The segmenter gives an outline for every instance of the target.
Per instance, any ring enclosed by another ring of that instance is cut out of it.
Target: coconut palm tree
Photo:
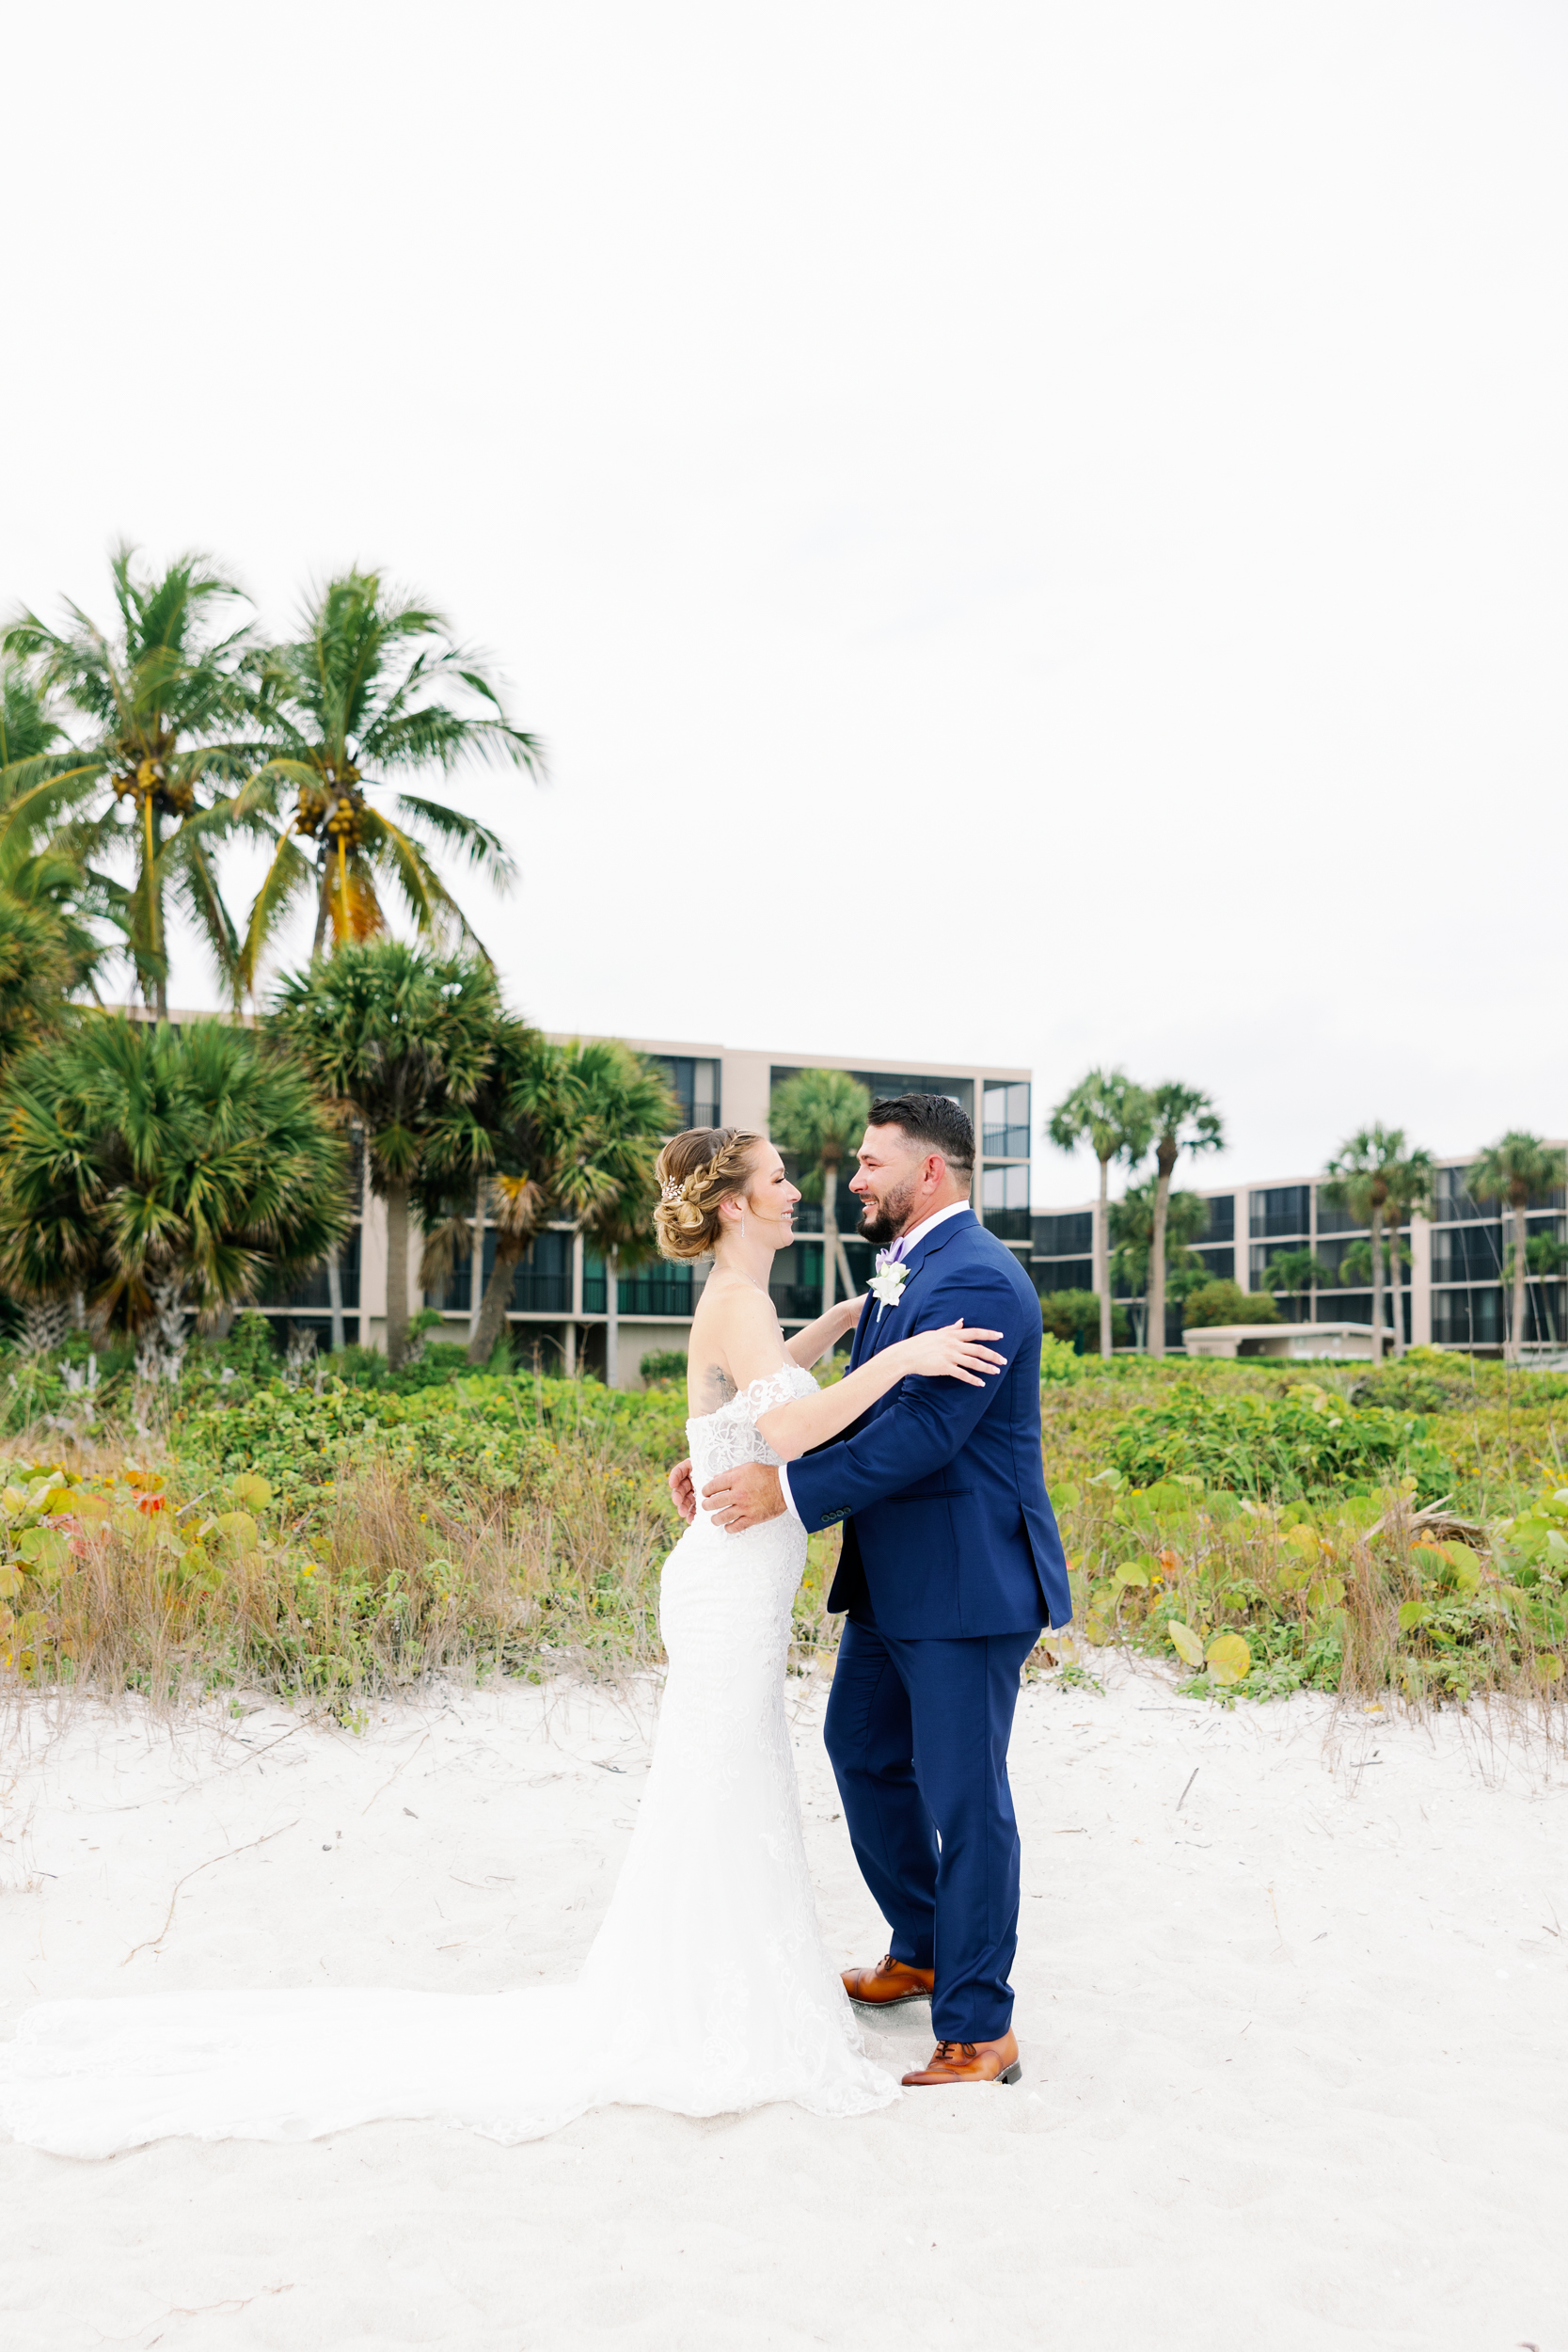
[[[863,1140],[872,1101],[868,1089],[846,1072],[812,1068],[797,1073],[773,1090],[768,1116],[769,1136],[780,1149],[798,1154],[801,1165],[800,1186],[804,1198],[822,1201],[823,1225],[821,1311],[826,1312],[834,1302],[836,1273],[842,1269],[847,1297],[853,1295],[854,1285],[844,1251],[837,1220],[837,1197],[841,1167]]]
[[[1101,1354],[1108,1359],[1112,1352],[1112,1305],[1109,1263],[1108,1172],[1114,1161],[1134,1167],[1148,1151],[1153,1131],[1155,1115],[1151,1097],[1118,1069],[1090,1071],[1050,1114],[1045,1131],[1050,1141],[1069,1153],[1087,1141],[1100,1165],[1100,1188],[1093,1240],[1094,1286],[1100,1299]]]
[[[1508,1361],[1519,1363],[1525,1340],[1528,1266],[1528,1210],[1530,1201],[1568,1183],[1564,1153],[1528,1131],[1510,1131],[1484,1151],[1466,1174],[1466,1187],[1473,1200],[1505,1200],[1512,1215],[1513,1234],[1509,1263],[1511,1310],[1506,1353]]]
[[[448,959],[390,938],[345,947],[329,961],[285,977],[276,991],[265,1026],[271,1039],[297,1060],[341,1121],[356,1120],[364,1131],[369,1182],[387,1206],[387,1354],[393,1369],[403,1366],[408,1343],[410,1201],[414,1189],[430,1171],[482,1165],[489,1143],[473,1114],[474,1100],[491,1068],[504,1020],[494,969],[481,958]]]
[[[128,862],[135,879],[123,902],[126,946],[141,992],[162,1020],[167,1012],[166,907],[171,894],[201,933],[227,985],[234,984],[239,944],[218,887],[214,853],[228,834],[252,821],[219,787],[237,784],[254,762],[248,744],[251,699],[240,667],[255,642],[245,628],[218,634],[217,613],[239,600],[241,592],[202,555],[185,554],[156,578],[134,575],[135,549],[121,545],[110,559],[118,628],[108,635],[77,606],[68,603],[68,627],[56,632],[28,612],[5,633],[4,647],[44,690],[58,691],[80,723],[83,740],[71,748],[44,747],[10,768],[8,822],[30,827],[75,813],[67,836],[72,855]]]
[[[1373,1361],[1381,1360],[1385,1322],[1385,1279],[1383,1233],[1400,1166],[1406,1156],[1404,1132],[1375,1122],[1350,1137],[1328,1163],[1329,1180],[1321,1186],[1321,1198],[1331,1207],[1344,1209],[1369,1229],[1372,1303],[1371,1343]]]
[[[1166,1245],[1165,1227],[1171,1182],[1178,1158],[1183,1151],[1195,1156],[1225,1148],[1222,1120],[1207,1094],[1179,1082],[1167,1082],[1151,1090],[1156,1176],[1149,1255],[1148,1348],[1152,1357],[1163,1358],[1165,1351]],[[1182,1238],[1189,1242],[1199,1228]]]
[[[262,1278],[313,1264],[347,1223],[344,1148],[302,1073],[263,1051],[253,1034],[217,1021],[154,1026],[93,1010],[62,1039],[21,1057],[0,1083],[0,1126],[8,1144],[0,1170],[0,1282],[25,1300],[55,1300],[80,1288],[97,1323],[135,1335],[138,1376],[149,1381],[179,1379],[191,1310],[208,1315],[253,1296]]]
[[[386,896],[395,891],[420,935],[441,946],[473,938],[469,927],[433,861],[439,850],[455,850],[503,889],[515,874],[501,838],[476,820],[408,788],[421,773],[448,773],[467,756],[498,756],[537,776],[543,771],[539,739],[508,723],[495,685],[473,653],[451,643],[449,625],[438,611],[392,595],[377,574],[354,571],[329,582],[306,609],[299,641],[271,649],[255,662],[258,721],[269,748],[245,791],[243,808],[265,819],[277,846],[253,906],[239,962],[244,986],[253,990],[265,945],[296,903],[314,900],[313,953],[370,939],[386,928]],[[455,691],[471,708],[441,698]]]

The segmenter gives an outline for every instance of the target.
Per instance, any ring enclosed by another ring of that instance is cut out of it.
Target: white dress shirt
[[[943,1222],[969,1209],[969,1201],[954,1202],[934,1213],[901,1236],[900,1261],[907,1257],[915,1245]],[[787,1515],[799,1520],[799,1514],[794,1505],[789,1484],[787,1464],[780,1464],[779,1469],[780,1486]]]

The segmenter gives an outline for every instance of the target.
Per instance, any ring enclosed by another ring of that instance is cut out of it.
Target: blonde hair
[[[675,1136],[660,1151],[656,1170],[663,1193],[653,1217],[660,1255],[674,1261],[693,1261],[712,1251],[721,1231],[721,1203],[727,1198],[744,1196],[752,1180],[752,1150],[764,1139],[755,1132],[726,1127],[691,1129]]]

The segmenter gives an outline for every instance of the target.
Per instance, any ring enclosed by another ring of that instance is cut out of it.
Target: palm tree
[[[1166,1270],[1165,1226],[1171,1182],[1177,1161],[1183,1149],[1194,1156],[1225,1148],[1223,1122],[1207,1094],[1178,1082],[1168,1082],[1151,1089],[1156,1177],[1149,1260],[1148,1348],[1152,1357],[1163,1358],[1165,1352],[1165,1311]]]
[[[1146,1312],[1142,1343],[1153,1351],[1155,1282],[1152,1262],[1157,1245],[1165,1258],[1158,1289],[1163,1320],[1165,1291],[1180,1298],[1209,1277],[1209,1269],[1189,1246],[1208,1223],[1208,1201],[1198,1194],[1163,1189],[1159,1173],[1128,1185],[1121,1200],[1110,1205],[1109,1221],[1113,1250],[1110,1268],[1113,1278],[1125,1280],[1134,1296],[1144,1295]]]
[[[1506,1352],[1508,1361],[1521,1362],[1525,1336],[1528,1265],[1528,1214],[1529,1201],[1565,1184],[1565,1154],[1527,1131],[1510,1131],[1486,1150],[1466,1173],[1466,1188],[1475,1201],[1506,1200],[1513,1221],[1509,1270],[1511,1280],[1511,1319]]]
[[[576,1127],[558,1158],[554,1191],[587,1238],[595,1244],[605,1260],[607,1306],[605,1379],[609,1387],[618,1387],[618,1282],[622,1266],[634,1267],[654,1254],[652,1212],[658,1196],[654,1166],[663,1139],[679,1126],[680,1109],[662,1073],[615,1040],[566,1048],[578,1114]]]
[[[124,888],[87,867],[70,830],[56,832],[48,794],[35,788],[61,759],[62,730],[53,718],[46,698],[19,663],[0,658],[0,928],[5,934],[0,955],[6,977],[0,983],[0,1061],[9,1056],[25,1038],[54,1031],[70,997],[87,985],[106,948],[90,925],[97,918],[126,930]]]
[[[1395,1359],[1402,1358],[1405,1351],[1404,1322],[1402,1294],[1402,1272],[1409,1258],[1400,1240],[1401,1230],[1417,1211],[1425,1212],[1430,1206],[1435,1183],[1435,1164],[1429,1151],[1417,1147],[1393,1161],[1384,1171],[1388,1192],[1386,1215]]]
[[[1115,1160],[1133,1168],[1148,1149],[1155,1117],[1151,1097],[1119,1069],[1090,1071],[1050,1114],[1045,1132],[1052,1142],[1069,1153],[1087,1140],[1100,1165],[1100,1192],[1094,1230],[1094,1287],[1100,1298],[1101,1354],[1107,1360],[1112,1353],[1112,1305],[1109,1263],[1108,1168]]]
[[[285,977],[275,993],[266,1026],[276,1044],[293,1054],[341,1120],[355,1120],[364,1130],[370,1186],[387,1204],[387,1353],[392,1368],[401,1368],[407,1350],[410,1201],[413,1189],[430,1170],[482,1164],[488,1145],[471,1106],[491,1066],[504,1020],[494,969],[481,958],[443,959],[396,940],[384,939],[344,948],[329,961]]]
[[[1332,1269],[1316,1257],[1308,1247],[1281,1250],[1267,1265],[1262,1288],[1266,1295],[1281,1294],[1305,1301],[1312,1290],[1332,1284],[1335,1279]]]
[[[1345,1209],[1369,1230],[1372,1298],[1371,1340],[1373,1361],[1381,1360],[1383,1351],[1385,1284],[1382,1235],[1399,1168],[1405,1156],[1405,1136],[1402,1129],[1386,1129],[1376,1120],[1367,1129],[1355,1132],[1328,1163],[1329,1180],[1321,1188],[1321,1198],[1331,1207]]]
[[[76,810],[69,839],[73,852],[128,858],[135,880],[124,901],[127,949],[144,996],[162,1020],[167,1012],[166,899],[172,892],[204,937],[221,976],[233,986],[239,945],[218,888],[213,851],[225,835],[251,821],[230,796],[213,796],[212,785],[239,781],[252,762],[247,741],[251,699],[239,669],[253,642],[247,629],[214,635],[213,616],[242,593],[199,554],[182,556],[158,579],[133,575],[134,548],[121,545],[110,560],[119,631],[111,640],[78,606],[68,603],[69,626],[57,633],[28,612],[5,633],[4,649],[27,664],[42,688],[58,691],[85,724],[87,741],[67,751],[45,747],[12,768],[10,820],[28,825]]]
[[[833,1305],[835,1272],[842,1266],[847,1298],[854,1289],[837,1224],[837,1192],[843,1161],[860,1146],[872,1102],[867,1089],[845,1072],[814,1068],[799,1072],[773,1090],[768,1121],[770,1138],[782,1149],[799,1154],[801,1163],[800,1190],[807,1200],[821,1199],[823,1215],[822,1312]]]
[[[542,1227],[553,1220],[570,1221],[605,1255],[607,1290],[607,1382],[614,1386],[618,1375],[618,1277],[622,1266],[651,1255],[655,1161],[661,1141],[679,1124],[679,1107],[661,1073],[616,1040],[555,1043],[515,1024],[468,1109],[479,1155],[461,1156],[443,1148],[431,1154],[432,1173],[419,1198],[427,1221],[426,1279],[439,1278],[456,1254],[478,1251],[481,1223],[470,1212],[472,1173],[477,1167],[483,1189],[485,1223],[497,1237],[494,1262],[478,1305],[468,1345],[468,1360],[476,1366],[488,1362],[504,1324],[519,1262]]]
[[[510,885],[515,869],[501,839],[476,820],[406,788],[421,771],[450,772],[467,755],[498,755],[537,776],[543,771],[539,739],[507,722],[497,691],[474,654],[449,642],[449,625],[437,611],[390,594],[377,574],[354,571],[329,582],[305,612],[300,641],[273,649],[257,662],[258,717],[269,752],[246,787],[244,807],[267,819],[277,849],[251,912],[239,962],[244,985],[254,990],[262,951],[292,908],[305,897],[315,899],[313,957],[330,937],[334,947],[365,941],[386,929],[385,894],[395,888],[420,934],[441,945],[473,937],[432,859],[438,849],[457,850],[499,887]],[[455,687],[475,706],[466,711],[436,696]],[[374,806],[367,795],[384,790],[388,804]]]
[[[8,1140],[0,1179],[0,1281],[26,1300],[49,1300],[84,1289],[94,1321],[135,1335],[139,1378],[178,1380],[191,1309],[208,1316],[252,1296],[263,1277],[313,1264],[347,1223],[342,1144],[302,1073],[261,1049],[252,1034],[218,1021],[153,1026],[95,1010],[61,1040],[21,1057],[0,1086],[0,1130]]]

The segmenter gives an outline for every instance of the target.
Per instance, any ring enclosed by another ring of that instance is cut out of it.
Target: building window
[[[682,1129],[718,1126],[721,1122],[720,1064],[717,1058],[668,1056],[651,1053],[641,1057],[666,1079],[680,1104]]]
[[[1324,1187],[1320,1185],[1318,1189],[1317,1211],[1317,1231],[1320,1237],[1334,1234],[1352,1234],[1367,1232],[1367,1227],[1358,1224],[1351,1210],[1329,1205],[1324,1199]]]
[[[1253,1237],[1306,1237],[1309,1229],[1311,1186],[1301,1185],[1252,1190],[1249,1204],[1250,1232]]]
[[[1233,1242],[1235,1226],[1235,1196],[1232,1192],[1209,1197],[1208,1204],[1208,1220],[1205,1228],[1195,1246],[1202,1247],[1206,1245]]]
[[[324,1262],[291,1285],[276,1280],[262,1291],[257,1301],[258,1306],[281,1310],[326,1310],[329,1306],[326,1267]],[[339,1258],[343,1309],[357,1311],[359,1301],[361,1228],[356,1222],[339,1245]]]
[[[1042,1295],[1068,1291],[1093,1291],[1093,1259],[1041,1258],[1031,1257],[1030,1273],[1037,1290]]]
[[[1505,1245],[1499,1224],[1487,1223],[1438,1228],[1433,1234],[1432,1277],[1433,1283],[1496,1282],[1503,1272]]]
[[[867,1089],[874,1101],[910,1093],[934,1094],[956,1102],[972,1120],[974,1115],[974,1086],[971,1080],[906,1073],[857,1070],[847,1073]],[[770,1091],[799,1073],[800,1069],[814,1065],[773,1065],[769,1073]]]
[[[1006,1241],[1028,1241],[1030,1237],[1029,1198],[1030,1170],[1027,1161],[1005,1166],[988,1166],[982,1169],[981,1187],[983,1219],[987,1229]]]
[[[1221,1248],[1197,1246],[1194,1253],[1201,1259],[1207,1271],[1208,1279],[1215,1280],[1230,1280],[1234,1279],[1235,1253],[1233,1246]]]
[[[1093,1249],[1093,1215],[1087,1212],[1038,1216],[1033,1219],[1034,1253],[1045,1258],[1085,1255]]]
[[[983,1095],[982,1148],[985,1158],[1028,1158],[1031,1147],[1030,1085],[1025,1081],[986,1086]]]

